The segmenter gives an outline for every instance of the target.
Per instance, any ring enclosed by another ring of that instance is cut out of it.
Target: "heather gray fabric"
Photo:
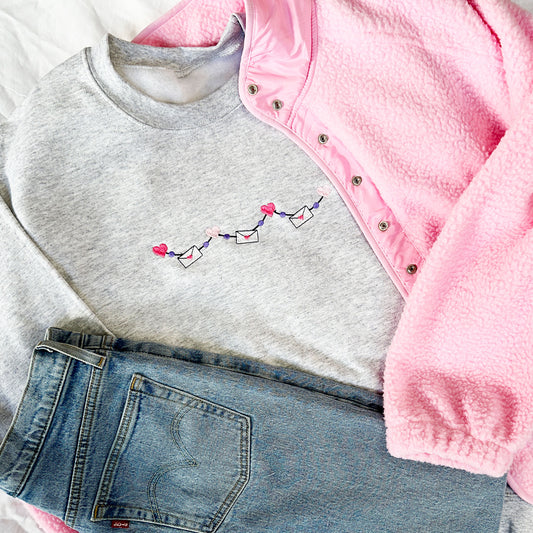
[[[507,485],[504,500],[502,516],[500,524],[499,533],[533,533],[533,506],[522,499]]]
[[[238,93],[238,71],[244,35],[239,19],[234,17],[218,45],[206,48],[168,49],[135,44],[107,35],[91,49],[85,49],[49,73],[2,127],[1,176],[2,211],[0,277],[3,304],[0,316],[2,362],[0,392],[2,434],[22,393],[31,349],[48,326],[112,333],[117,336],[198,348],[289,366],[351,384],[379,390],[383,360],[402,311],[403,300],[335,190],[321,200],[310,219],[297,228],[289,218],[261,213],[261,206],[273,202],[277,210],[291,214],[321,199],[317,188],[330,182],[317,165],[282,133],[255,118],[244,108]],[[155,256],[151,247],[164,243],[177,254],[208,240],[205,230],[219,225],[222,233],[250,230],[265,216],[264,226],[258,228],[259,241],[213,238],[200,259],[186,268],[175,258]]]
[[[108,34],[96,46],[84,50],[51,71],[0,128],[0,377],[0,438],[5,432],[24,389],[31,351],[49,326],[183,346],[255,359],[272,364],[288,366],[354,385],[380,390],[382,364],[404,305],[401,297],[333,187],[301,228],[275,214],[258,227],[259,242],[214,237],[199,259],[185,268],[177,258],[155,256],[151,247],[166,242],[169,251],[183,252],[208,240],[205,230],[218,225],[222,233],[253,229],[264,216],[260,207],[273,201],[277,210],[292,213],[319,200],[318,187],[329,184],[326,176],[304,152],[280,132],[253,117],[241,103],[237,86],[244,22],[235,16],[217,46],[199,49],[164,49],[130,43]]]

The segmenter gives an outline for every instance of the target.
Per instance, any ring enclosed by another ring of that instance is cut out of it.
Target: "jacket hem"
[[[532,505],[533,505],[533,494],[527,490],[514,478],[512,474],[509,474],[507,481],[508,484],[515,493],[523,500]]]
[[[391,455],[398,458],[425,462],[442,466],[465,470],[475,474],[481,474],[493,477],[501,477],[509,471],[513,460],[513,453],[506,448],[495,443],[481,441],[458,430],[448,430],[444,432],[440,432],[424,424],[416,424],[410,423],[408,427],[404,426],[387,427],[386,435],[387,449]]]

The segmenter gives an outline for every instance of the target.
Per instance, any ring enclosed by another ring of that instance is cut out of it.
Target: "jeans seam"
[[[240,476],[212,519],[207,525],[208,531],[212,532],[216,531],[224,519],[226,514],[236,501],[242,491],[249,481],[249,460],[250,420],[247,416],[241,414],[242,418],[239,421],[241,428],[240,437],[240,449],[239,453],[240,469]]]
[[[83,477],[84,478],[87,455],[90,445],[89,441],[91,436],[93,424],[96,417],[96,404],[102,380],[102,374],[100,370],[93,366],[82,418],[76,450],[70,489],[65,518],[65,523],[73,528],[77,517],[82,496]]]
[[[117,432],[117,436],[120,435],[120,440],[115,447],[113,444],[109,460],[109,464],[104,464],[104,472],[102,477],[101,486],[98,491],[97,502],[94,509],[93,514],[96,519],[98,506],[106,506],[104,502],[109,498],[109,491],[111,484],[111,479],[116,468],[126,437],[128,433],[133,416],[134,409],[138,402],[139,393],[130,389],[128,392],[128,396],[123,414],[124,419],[121,419]],[[136,397],[133,399],[134,393]]]
[[[32,457],[29,461],[22,477],[17,487],[14,492],[14,496],[17,497],[22,490],[27,480],[28,475],[34,464],[43,446],[51,424],[51,421],[55,413],[59,399],[63,390],[63,385],[70,366],[70,357],[65,362],[58,386],[56,389],[51,408],[48,413],[46,423],[40,436],[39,442],[33,451]]]
[[[145,355],[170,359],[174,359],[188,363],[198,364],[207,367],[270,381],[327,396],[336,400],[348,403],[362,410],[375,412],[380,414],[384,413],[381,405],[375,405],[374,401],[370,404],[364,400],[337,395],[335,393],[319,389],[315,387],[293,381],[291,378],[285,379],[280,379],[266,374],[261,371],[253,371],[243,370],[235,367],[222,365],[217,363],[208,362],[195,360],[192,358],[177,357],[171,354],[164,354],[143,350],[122,350],[112,349],[106,351],[105,355],[112,358],[112,353],[116,352],[120,354]],[[336,383],[338,385],[365,390],[373,395],[377,395],[374,391],[353,385],[348,384]],[[310,374],[306,375],[304,371],[295,371],[302,374],[307,378],[316,378],[320,380],[324,380],[324,378]],[[251,366],[261,366],[261,361],[245,361]],[[209,355],[218,355],[211,352],[205,352]],[[286,367],[282,370],[289,370]]]

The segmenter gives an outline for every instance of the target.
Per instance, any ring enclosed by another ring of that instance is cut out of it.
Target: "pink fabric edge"
[[[397,288],[404,300],[408,298],[415,278],[408,274],[395,268],[387,256],[386,249],[379,245],[369,228],[369,222],[365,220],[362,212],[349,208],[351,212],[365,236],[370,243],[381,264]],[[332,171],[329,170],[315,150],[289,128],[265,115],[258,112],[253,105],[246,105],[247,109],[262,121],[287,134],[323,170],[344,200],[347,206],[350,206],[350,202],[345,193],[341,184]],[[133,39],[133,42],[164,46],[173,46],[169,43],[161,42],[156,39],[149,39],[163,26],[187,7],[194,0],[183,0],[169,12],[161,17],[149,26]],[[244,43],[243,57],[239,79],[239,90],[242,102],[248,101],[249,96],[245,88],[245,74],[248,70],[251,38],[250,33],[256,25],[250,22]],[[410,242],[413,249],[408,248],[401,253],[406,257],[413,256],[413,250],[415,255],[412,261],[421,267],[425,261],[422,256]],[[399,226],[397,231],[394,226],[389,229],[387,236],[391,241],[397,241],[397,234],[402,233],[407,241],[404,231]],[[253,3],[245,0],[246,20],[251,21],[255,16]],[[381,203],[375,206],[375,211],[380,211],[385,204]],[[315,7],[311,18],[316,19]],[[316,49],[312,54],[316,54]]]
[[[528,493],[512,476],[510,473],[507,478],[507,483],[519,497],[528,503],[533,505],[533,495]]]
[[[79,533],[68,526],[59,518],[53,515],[47,513],[25,502],[25,504],[30,514],[40,528],[47,533]]]
[[[141,31],[132,41],[133,42],[138,44],[142,44],[145,39],[151,34],[153,33],[160,27],[166,23],[171,19],[178,13],[187,7],[193,0],[181,0],[177,5],[172,8]]]

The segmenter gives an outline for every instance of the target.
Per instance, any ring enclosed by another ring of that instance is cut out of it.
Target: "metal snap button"
[[[359,186],[362,182],[362,177],[360,176],[353,176],[352,179],[352,184],[356,186]]]
[[[283,103],[281,100],[277,99],[272,102],[272,105],[275,110],[279,110],[283,107]]]
[[[389,222],[387,221],[381,221],[378,225],[380,231],[384,232],[385,231],[389,228]]]
[[[250,94],[253,95],[257,94],[258,90],[258,86],[255,84],[250,84],[247,89]]]
[[[406,269],[409,274],[414,274],[417,270],[417,265],[415,264],[411,264],[407,266],[407,269]]]
[[[318,140],[320,144],[324,144],[328,142],[329,138],[327,135],[322,133],[318,136]]]

